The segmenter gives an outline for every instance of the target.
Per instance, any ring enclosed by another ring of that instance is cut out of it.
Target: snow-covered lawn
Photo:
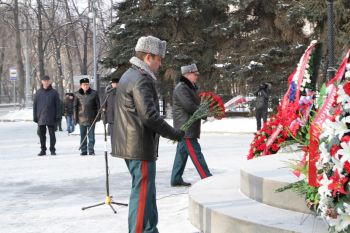
[[[81,207],[103,202],[106,196],[105,185],[104,144],[102,134],[96,135],[96,156],[79,157],[79,135],[68,136],[66,131],[57,132],[57,156],[38,157],[37,154],[40,150],[39,139],[36,134],[36,125],[31,122],[0,122],[0,232],[11,233],[126,233],[128,207],[115,206],[118,213],[114,214],[109,206],[101,206],[82,211]],[[233,118],[212,122],[208,122],[203,125],[203,133],[200,142],[209,167],[214,175],[232,171],[237,172],[248,151],[249,144],[252,139],[255,126],[255,120],[251,118]],[[188,188],[172,188],[169,183],[176,145],[163,138],[160,142],[159,157],[157,164],[157,200],[159,219],[158,229],[162,233],[192,233],[199,232],[188,220]],[[123,160],[109,157],[110,173],[110,194],[114,197],[114,201],[127,203],[130,192],[131,179]],[[188,161],[183,180],[194,183],[200,180],[198,175],[190,160]],[[29,111],[20,113],[17,111],[3,116],[0,120],[9,119],[15,119],[15,115],[23,114],[17,118],[30,120]],[[102,127],[100,123],[97,131],[102,132]]]

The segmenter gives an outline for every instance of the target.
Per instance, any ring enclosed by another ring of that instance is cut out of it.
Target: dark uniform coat
[[[105,105],[103,106],[106,110],[104,114],[105,114],[105,117],[104,122],[109,124],[113,124],[114,120],[114,110],[116,102],[116,100],[115,102],[116,96],[117,88],[113,88],[107,93],[108,95]]]
[[[58,119],[61,118],[60,113],[61,115],[60,108],[60,104],[59,95],[57,91],[50,85],[46,90],[42,87],[37,91],[34,97],[33,106],[33,118],[34,122],[38,123],[38,125],[42,125],[55,126]]]
[[[198,94],[198,89],[196,85],[191,83],[187,78],[181,77],[179,82],[176,86],[174,90],[173,97],[173,110],[174,128],[180,129],[183,124],[186,123],[193,114],[197,109],[200,104],[200,98]],[[194,122],[192,126],[185,132],[185,138],[200,138],[201,123],[199,119],[198,121]]]

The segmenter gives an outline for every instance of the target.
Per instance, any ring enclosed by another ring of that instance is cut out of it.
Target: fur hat
[[[119,78],[112,78],[111,81],[111,83],[119,83]]]
[[[50,80],[50,77],[47,75],[46,75],[42,77],[41,80]]]
[[[182,75],[189,73],[198,72],[198,70],[196,64],[190,64],[192,65],[183,66],[181,67],[181,71]]]
[[[85,83],[89,83],[89,79],[87,78],[83,78],[81,79],[80,80],[80,84]]]
[[[138,52],[142,52],[149,53],[151,54],[161,56],[159,57],[164,58],[166,53],[166,41],[163,41],[158,38],[151,36],[144,37],[144,36],[139,38],[135,47],[135,51]]]

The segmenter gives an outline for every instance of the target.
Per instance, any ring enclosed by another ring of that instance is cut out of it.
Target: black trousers
[[[257,130],[258,132],[261,128],[261,119],[263,119],[264,124],[267,120],[267,108],[262,108],[260,109],[256,109],[256,118],[257,126]]]
[[[56,142],[55,131],[55,126],[38,125],[38,135],[40,139],[41,149],[42,151],[46,151],[47,150],[46,145],[46,127],[48,128],[50,139],[50,150],[51,152],[55,152],[56,151],[55,146]]]

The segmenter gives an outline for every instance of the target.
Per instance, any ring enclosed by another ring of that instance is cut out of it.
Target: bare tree
[[[44,62],[44,57],[43,38],[43,31],[42,12],[42,8],[43,8],[41,0],[37,0],[37,14],[38,32],[37,47],[38,51],[38,55],[39,73],[39,77],[43,77],[45,75]]]
[[[15,45],[16,57],[17,76],[19,83],[19,89],[18,87],[19,99],[20,101],[24,100],[24,87],[25,83],[24,72],[24,68],[22,54],[22,50],[21,37],[19,19],[19,13],[18,0],[14,0],[14,4],[13,11],[14,19],[15,35],[16,47]]]

